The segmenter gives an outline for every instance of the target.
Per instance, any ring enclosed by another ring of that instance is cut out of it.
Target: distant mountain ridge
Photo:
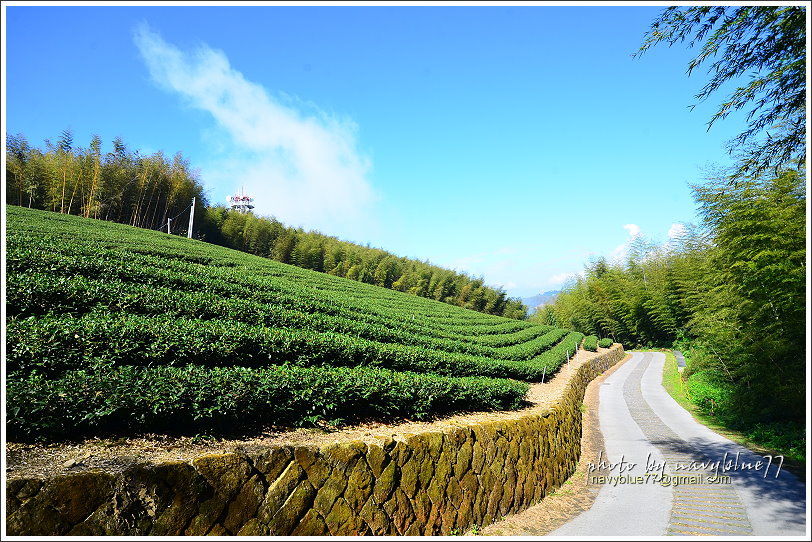
[[[547,291],[528,298],[522,298],[522,301],[529,309],[531,313],[536,309],[542,306],[553,303],[561,291],[559,289],[554,291]]]

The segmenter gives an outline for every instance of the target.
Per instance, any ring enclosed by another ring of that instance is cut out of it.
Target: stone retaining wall
[[[581,405],[587,383],[625,356],[621,344],[581,365],[573,374],[560,400],[552,408],[524,410],[505,420],[447,426],[441,431],[374,438],[370,441],[337,442],[323,447],[281,446],[260,451],[205,455],[191,461],[138,465],[118,474],[87,472],[45,479],[26,478],[7,481],[7,535],[399,535],[446,535],[485,525],[530,506],[561,485],[574,470],[580,453]]]

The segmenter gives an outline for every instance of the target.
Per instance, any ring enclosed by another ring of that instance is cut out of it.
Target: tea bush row
[[[589,351],[596,352],[598,347],[598,337],[591,335],[584,337],[582,345],[585,350]]]
[[[303,304],[302,309],[329,311],[350,310],[364,314],[372,311],[390,318],[416,316],[431,321],[428,328],[444,327],[445,323],[459,323],[466,327],[471,325],[465,310],[442,303],[423,299],[359,283],[355,284],[372,289],[358,296],[358,286],[346,287],[332,297],[314,283],[316,278],[329,277],[335,281],[341,279],[314,272],[305,285],[287,280],[282,272],[269,276],[256,270],[200,264],[160,257],[153,254],[146,256],[126,250],[116,250],[68,243],[64,245],[52,246],[40,239],[17,240],[9,243],[9,270],[40,271],[67,276],[79,275],[96,278],[128,281],[143,284],[152,284],[181,289],[205,289],[231,297],[287,295],[283,298],[273,297],[262,299],[269,302],[280,301]],[[489,327],[506,325],[504,319],[486,315],[479,315],[486,317],[475,326]],[[513,320],[506,323],[515,329],[533,327],[530,323]],[[408,300],[402,307],[391,297],[392,293]],[[427,303],[435,303],[425,315],[415,309],[426,309]],[[503,329],[486,329],[486,333],[506,331]],[[446,313],[444,322],[437,319],[440,313]]]
[[[317,296],[312,288],[282,284],[278,282],[246,278],[248,273],[238,274],[228,269],[229,278],[206,276],[199,267],[183,263],[180,270],[163,269],[152,261],[132,259],[120,254],[113,258],[101,253],[95,256],[70,254],[59,254],[54,251],[34,251],[30,247],[25,250],[11,250],[8,268],[10,275],[25,268],[26,274],[47,272],[48,276],[85,277],[100,280],[138,284],[139,286],[162,287],[172,290],[191,291],[205,291],[229,299],[243,299],[282,306],[310,313],[318,312],[391,327],[395,323],[401,328],[423,335],[497,347],[516,344],[549,331],[549,326],[533,326],[511,336],[505,333],[497,337],[468,337],[465,333],[476,335],[477,328],[470,326],[451,331],[444,331],[443,326],[428,322],[420,315],[416,319],[414,313],[399,314],[390,307],[376,307],[374,303],[345,296],[339,299],[324,299]],[[474,353],[478,351],[457,348],[453,350]],[[481,355],[489,355],[484,350],[478,350]]]
[[[419,419],[438,412],[516,408],[528,387],[523,381],[540,381],[551,376],[574,351],[584,335],[479,313],[435,301],[286,265],[250,255],[165,234],[49,213],[13,210],[7,227],[7,430],[11,438],[90,434],[102,431],[216,431],[269,423],[306,424],[322,418],[336,422],[354,417],[402,416]]]
[[[541,359],[519,361],[450,354],[410,345],[380,343],[331,332],[322,333],[308,330],[271,328],[226,320],[202,320],[163,315],[158,316],[128,315],[112,316],[106,313],[91,313],[81,317],[54,315],[8,320],[6,364],[9,371],[31,372],[35,370],[50,376],[57,376],[66,371],[97,366],[130,365],[146,366],[195,364],[209,366],[229,366],[260,367],[290,363],[306,366],[318,365],[349,366],[367,365],[453,376],[481,376],[514,378],[524,380],[540,380],[545,366],[549,375],[551,366]]]
[[[128,366],[92,371],[71,371],[56,380],[34,372],[25,376],[14,372],[7,378],[7,439],[24,441],[104,434],[131,434],[141,432],[161,432],[173,434],[232,433],[245,431],[269,424],[306,425],[322,420],[336,424],[368,418],[403,417],[420,420],[436,414],[465,410],[502,410],[519,408],[528,389],[528,384],[504,379],[454,378],[368,368],[310,368],[283,366],[255,369],[236,367],[209,368],[190,365],[182,367],[142,367]]]
[[[156,286],[149,287],[113,280],[99,281],[80,276],[66,277],[35,273],[23,274],[8,274],[7,315],[21,317],[46,314],[50,312],[80,314],[102,309],[108,312],[153,315],[167,314],[189,318],[230,320],[267,326],[340,333],[380,342],[415,345],[451,353],[515,360],[528,359],[548,348],[566,332],[555,329],[534,340],[513,346],[493,348],[481,345],[422,335],[392,325],[388,326],[319,313],[308,313],[274,304],[222,297],[208,291],[191,292]]]

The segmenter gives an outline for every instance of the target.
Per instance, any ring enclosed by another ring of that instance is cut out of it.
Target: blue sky
[[[635,233],[664,243],[677,224],[697,221],[689,184],[703,181],[708,167],[730,164],[724,144],[744,128],[744,115],[732,116],[707,131],[707,123],[724,94],[689,109],[707,77],[703,69],[688,77],[685,70],[696,49],[663,46],[632,59],[650,25],[665,5],[365,6],[34,6],[5,3],[5,133],[22,133],[36,147],[68,128],[83,147],[98,133],[109,151],[116,136],[143,153],[180,151],[198,169],[211,203],[220,203],[242,186],[256,198],[256,212],[299,226],[469,273],[520,297],[558,288],[593,256],[615,257]]]

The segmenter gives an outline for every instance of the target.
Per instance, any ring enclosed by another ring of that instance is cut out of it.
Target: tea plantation
[[[368,418],[403,417],[422,420],[441,413],[464,410],[518,409],[531,382],[538,382],[555,372],[581,341],[583,334],[484,314],[374,286],[299,268],[198,241],[112,223],[7,205],[6,307],[7,435],[8,440],[64,439],[98,434],[167,433],[239,433],[270,425],[301,426],[321,421],[336,424]]]

